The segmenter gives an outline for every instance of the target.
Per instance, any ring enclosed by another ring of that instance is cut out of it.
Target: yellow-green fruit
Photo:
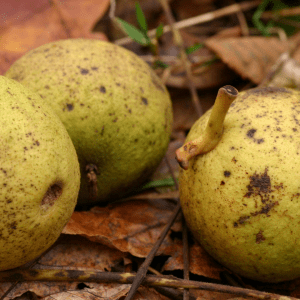
[[[170,97],[165,87],[147,64],[135,54],[119,46],[103,41],[88,39],[69,39],[46,44],[27,53],[11,66],[5,75],[16,80],[31,88],[39,94],[51,105],[66,127],[76,148],[80,163],[82,176],[79,197],[79,203],[89,203],[105,201],[121,197],[141,184],[157,167],[164,155],[168,145],[172,124],[172,109]]]
[[[23,86],[19,83],[0,75],[0,126],[1,130],[0,145],[0,271],[17,267],[36,258],[52,245],[59,236],[72,214],[75,207],[80,184],[80,173],[78,161],[74,146],[64,126],[53,111],[39,96]]]
[[[188,169],[180,171],[180,195],[183,212],[189,227],[197,240],[219,262],[236,273],[251,279],[268,282],[279,282],[300,277],[300,91],[281,88],[256,88],[240,94],[231,105],[225,118],[222,138],[213,150],[190,159]],[[202,135],[211,113],[211,109],[195,123],[186,140],[190,141]]]

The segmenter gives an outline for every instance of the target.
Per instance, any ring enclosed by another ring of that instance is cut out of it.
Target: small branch
[[[174,44],[179,48],[181,60],[182,60],[186,72],[187,78],[187,83],[192,96],[192,98],[193,104],[199,118],[203,113],[203,110],[201,106],[201,105],[193,79],[191,68],[191,64],[185,51],[184,44],[181,35],[179,31],[175,26],[175,21],[172,14],[170,7],[167,1],[165,0],[160,0],[160,2],[163,8],[169,24],[172,31],[173,35]]]
[[[43,270],[39,269],[25,269],[27,270],[7,271],[0,272],[0,282],[5,282],[18,281],[22,282],[27,281],[63,282],[85,282],[108,283],[115,283],[128,284],[133,283],[138,274],[138,273],[101,272],[85,270],[68,270],[46,269]],[[176,288],[184,288],[205,290],[209,291],[233,294],[245,297],[251,297],[264,300],[266,299],[271,300],[296,300],[297,298],[254,290],[217,284],[180,279],[168,276],[161,276],[149,275],[144,278],[143,283],[145,285],[155,287],[160,286]]]
[[[135,294],[139,286],[141,285],[145,278],[149,267],[156,253],[163,241],[166,235],[167,234],[178,215],[181,209],[180,203],[178,200],[178,203],[174,210],[173,214],[166,225],[160,237],[155,244],[148,255],[145,260],[140,267],[133,281],[132,280],[132,285],[125,299],[126,300],[131,300],[132,298]]]
[[[184,217],[182,217],[182,222],[183,242],[183,252],[184,272],[184,279],[189,280],[189,253],[188,234],[188,230]],[[165,160],[167,165],[175,184],[177,190],[179,190],[179,187],[177,179],[175,176],[173,169],[167,156],[165,156]],[[189,290],[188,289],[184,289],[183,294],[183,300],[188,300],[191,298],[189,294]]]
[[[189,280],[189,253],[188,234],[188,229],[184,218],[182,218],[182,225],[183,231],[182,229],[183,235],[183,253],[184,271],[184,278],[185,280]],[[185,289],[183,295],[183,300],[189,300],[189,290],[187,289]]]

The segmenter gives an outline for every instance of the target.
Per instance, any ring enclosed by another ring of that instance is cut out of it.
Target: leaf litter
[[[299,89],[299,82],[295,79],[300,61],[299,33],[283,40],[276,37],[244,36],[242,23],[237,22],[232,9],[228,9],[228,16],[216,6],[213,1],[208,0],[200,5],[197,1],[189,0],[191,6],[174,2],[173,7],[178,23],[197,15],[204,20],[209,12],[212,24],[181,28],[184,46],[187,48],[202,42],[204,46],[188,55],[192,66],[192,77],[187,79],[182,62],[177,56],[179,51],[174,44],[170,32],[161,36],[161,60],[167,64],[167,70],[155,70],[165,81],[169,89],[174,106],[174,125],[171,142],[167,155],[177,177],[178,167],[174,158],[174,151],[181,146],[187,132],[198,117],[192,104],[187,89],[187,80],[192,80],[199,91],[201,103],[205,112],[214,102],[217,87],[232,82],[240,88],[249,87],[261,83],[282,54],[289,53],[288,67],[282,67],[273,82],[280,85],[281,79],[292,75],[295,87]],[[103,207],[95,207],[87,211],[75,211],[60,238],[50,250],[38,260],[34,268],[48,269],[47,268],[128,272],[137,270],[139,265],[147,255],[158,238],[174,208],[174,199],[178,198],[178,191],[170,187],[142,191],[123,200]],[[108,17],[109,0],[70,1],[28,1],[22,2],[14,0],[0,8],[3,17],[1,21],[0,72],[4,73],[14,61],[27,51],[47,42],[70,37],[86,37],[113,41],[119,39],[124,34],[112,27]],[[18,284],[5,299],[29,299],[35,297],[46,299],[124,299],[130,288],[130,284],[61,282],[23,282]],[[183,258],[181,230],[181,221],[179,217],[167,235],[156,256],[156,263],[152,265],[162,274],[172,274],[181,277],[183,268]],[[227,283],[223,276],[227,271],[217,263],[190,237],[190,274],[199,280],[214,282]],[[289,296],[300,297],[299,280],[275,285],[244,281],[233,276],[242,286],[275,292]],[[159,5],[144,1],[139,1],[149,23],[148,27],[156,27],[166,20]],[[141,286],[133,299],[169,299],[152,288]],[[190,292],[191,297],[202,299],[228,299],[234,295],[199,290]],[[121,0],[117,4],[119,16],[132,22],[134,13],[128,14],[129,10],[134,11],[134,2]],[[133,43],[124,45],[129,49],[135,52],[151,64],[153,59],[146,55],[144,48]],[[163,161],[152,180],[163,179],[171,175]],[[1,295],[10,287],[12,283],[0,283]],[[94,31],[93,28],[105,28],[105,34],[103,30]]]

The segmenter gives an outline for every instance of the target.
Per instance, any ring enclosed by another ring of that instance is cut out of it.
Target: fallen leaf
[[[190,266],[189,269],[191,273],[209,278],[220,279],[220,272],[224,271],[224,268],[219,264],[210,256],[207,253],[199,244],[193,244],[189,250],[189,262]],[[178,241],[164,251],[164,254],[169,254],[170,256],[164,265],[162,271],[166,271],[183,270],[183,258],[182,247],[183,249],[182,241]]]
[[[81,270],[87,269],[101,271],[111,271],[113,267],[117,267],[119,265],[124,265],[124,261],[126,260],[128,265],[130,261],[127,254],[100,244],[92,242],[85,238],[78,236],[61,235],[59,239],[51,249],[43,256],[42,256],[34,266],[35,269],[44,269],[51,268]],[[7,299],[13,299],[29,291],[40,297],[44,297],[55,294],[59,295],[61,292],[70,291],[76,291],[81,288],[78,282],[21,282],[8,294]],[[11,283],[0,283],[0,297],[11,285]],[[113,284],[113,289],[116,289],[118,285]],[[102,284],[98,284],[99,290]]]
[[[274,37],[266,37],[254,36],[252,37],[248,37],[226,38],[222,39],[213,37],[206,40],[205,45],[213,51],[231,68],[238,73],[241,77],[250,79],[257,84],[261,82],[280,55],[289,49],[289,41],[281,41]]]
[[[60,39],[84,37],[101,39],[106,40],[106,35],[99,33],[91,33],[93,27],[98,19],[102,17],[109,5],[109,0],[91,0],[87,1],[73,0],[67,0],[63,1],[53,0],[53,2],[44,0],[42,2],[36,1],[31,1],[26,4],[22,2],[14,0],[12,6],[6,5],[0,7],[0,14],[5,15],[0,31],[1,36],[0,53],[0,73],[3,75],[12,63],[26,52],[43,44]]]
[[[84,289],[80,290],[74,290],[64,291],[60,293],[52,293],[44,298],[44,300],[95,300],[104,299],[117,300],[126,295],[130,288],[130,284],[121,284],[123,285],[117,284],[88,284]]]
[[[62,233],[73,235],[80,235],[85,237],[92,241],[100,243],[119,250],[123,252],[128,252],[137,257],[146,257],[153,245],[158,239],[165,225],[173,212],[175,205],[165,200],[134,200],[109,205],[105,207],[95,207],[89,211],[74,212],[69,222],[64,229]],[[160,255],[166,247],[173,243],[169,232],[156,255]]]
[[[64,292],[48,296],[43,299],[46,300],[93,300],[106,299],[113,300],[124,299],[130,288],[129,284],[118,285],[114,284],[101,284],[103,285],[95,284],[87,284],[89,285],[80,291],[72,291]],[[151,288],[144,287],[140,287],[133,298],[133,300],[167,300],[169,299],[155,291],[155,289]]]

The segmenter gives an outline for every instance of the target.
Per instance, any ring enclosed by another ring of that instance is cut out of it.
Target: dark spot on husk
[[[41,206],[53,206],[55,202],[60,196],[62,193],[62,184],[60,183],[56,183],[52,185],[51,185],[46,192],[41,202]]]
[[[229,177],[231,174],[231,172],[229,171],[224,171],[224,175],[225,177]]]
[[[234,222],[234,227],[238,227],[239,225],[243,224],[251,218],[260,215],[264,215],[269,216],[269,212],[271,211],[274,206],[279,205],[279,202],[275,199],[273,192],[283,189],[283,185],[282,184],[271,186],[271,180],[268,174],[268,170],[266,167],[264,173],[260,174],[255,173],[249,177],[250,181],[249,185],[247,186],[248,192],[244,196],[244,198],[251,199],[249,198],[254,197],[256,209],[258,207],[257,198],[258,195],[260,199],[262,206],[257,210],[249,214],[250,215],[239,217],[238,221]]]
[[[264,142],[264,139],[262,138],[254,138],[254,136],[257,130],[253,128],[249,130],[248,130],[246,134],[247,137],[251,139],[258,144],[260,144]]]
[[[68,111],[72,111],[74,108],[73,104],[67,103],[66,106]]]
[[[100,86],[99,90],[100,90],[101,93],[106,93],[106,88],[104,86]]]
[[[146,105],[148,105],[148,99],[144,97],[141,98],[143,103]]]
[[[250,176],[250,183],[247,187],[248,189],[248,193],[246,193],[245,197],[249,197],[248,198],[253,195],[257,195],[261,193],[270,193],[271,191],[271,185],[270,178],[267,173],[267,168],[266,168],[264,173],[260,175],[255,172],[254,175]]]
[[[240,225],[245,223],[250,217],[248,216],[242,216],[244,217],[240,217],[237,222],[234,223],[234,227],[238,227]]]
[[[265,241],[265,237],[263,236],[263,232],[261,229],[256,235],[256,243],[259,244],[264,241]]]
[[[89,72],[89,70],[84,68],[81,68],[80,71],[81,74],[84,75],[88,74]]]
[[[10,223],[9,227],[11,228],[9,229],[15,230],[17,227],[17,222],[15,221],[11,223]]]
[[[249,138],[253,138],[255,133],[257,130],[255,129],[250,129],[249,131],[248,129],[247,135]]]

